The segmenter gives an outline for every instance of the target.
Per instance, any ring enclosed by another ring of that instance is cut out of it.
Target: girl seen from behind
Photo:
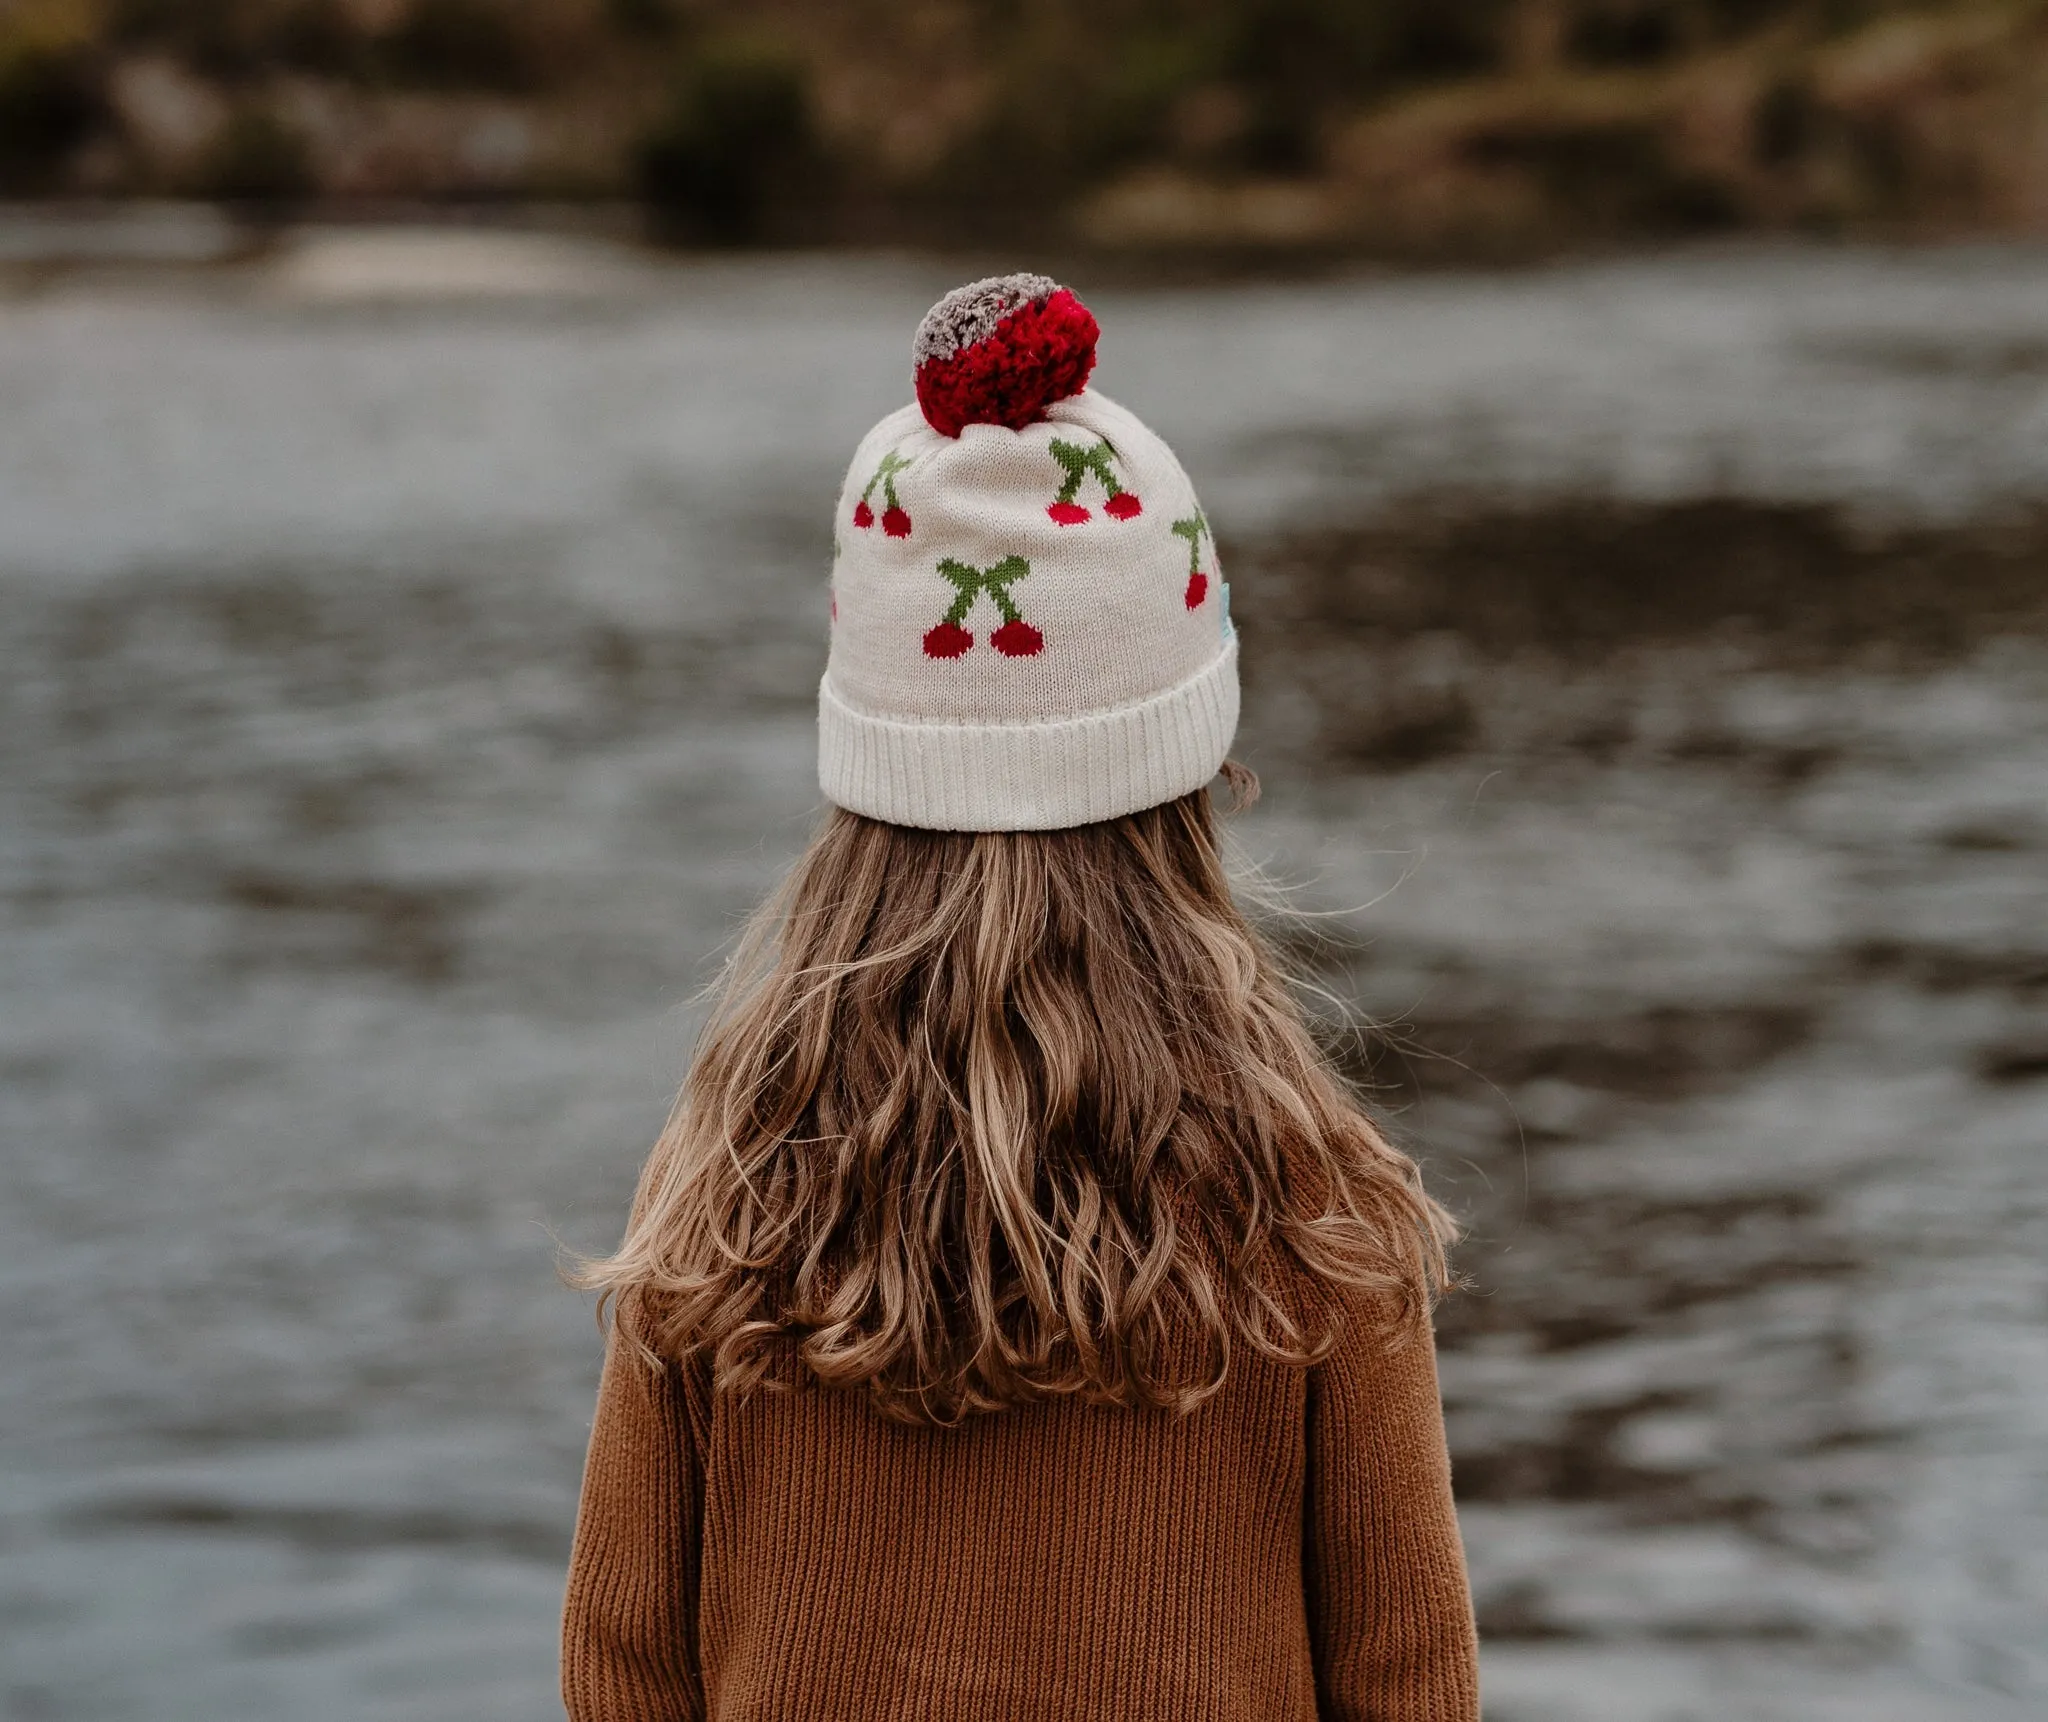
[[[1173,454],[1133,416],[1087,387],[1097,327],[1072,294],[1039,276],[963,287],[929,313],[914,343],[918,399],[863,440],[836,515],[832,649],[819,703],[825,827],[751,930],[615,1254],[583,1270],[613,1315],[565,1607],[563,1685],[573,1722],[700,1718],[1018,1722],[1475,1722],[1477,1658],[1444,1444],[1428,1316],[1444,1276],[1444,1218],[1319,1053],[1271,955],[1231,899],[1207,795],[1236,727],[1236,641],[1207,523]]]

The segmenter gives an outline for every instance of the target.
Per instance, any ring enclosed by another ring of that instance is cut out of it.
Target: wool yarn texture
[[[951,830],[1059,829],[1113,818],[1186,795],[1216,775],[1235,732],[1239,700],[1235,634],[1209,524],[1173,451],[1135,415],[1088,385],[1098,328],[1072,292],[1043,276],[1015,275],[967,284],[932,307],[912,344],[917,401],[888,415],[859,443],[835,511],[831,646],[820,692],[820,785],[827,798],[850,811],[905,826]]]

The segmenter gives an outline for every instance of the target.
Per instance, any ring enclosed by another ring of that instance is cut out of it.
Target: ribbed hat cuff
[[[1175,799],[1205,785],[1219,770],[1235,732],[1239,705],[1235,636],[1217,657],[1189,680],[1141,702],[1075,718],[1044,722],[985,724],[893,719],[861,714],[843,701],[826,678],[820,684],[820,786],[828,800],[851,811],[898,825],[941,830],[1057,830],[1110,819]]]

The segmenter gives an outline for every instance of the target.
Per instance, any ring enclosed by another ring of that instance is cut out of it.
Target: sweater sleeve
[[[1368,1320],[1354,1319],[1336,1351],[1312,1372],[1309,1389],[1305,1575],[1318,1698],[1322,1722],[1478,1722],[1477,1636],[1453,1500],[1433,1341],[1428,1329],[1391,1341]]]
[[[701,1442],[685,1371],[673,1365],[654,1369],[616,1325],[609,1340],[588,1453],[564,1608],[562,1663],[563,1698],[570,1722],[699,1722],[706,1714],[696,1647],[703,1485]]]

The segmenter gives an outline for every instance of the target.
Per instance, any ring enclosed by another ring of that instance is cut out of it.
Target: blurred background
[[[2048,17],[2042,0],[899,0],[0,0],[0,1718],[131,1722],[550,1717],[556,1612],[600,1347],[587,1304],[555,1280],[556,1247],[607,1245],[686,1057],[694,986],[809,829],[833,494],[858,434],[907,395],[910,331],[947,286],[1024,265],[1069,279],[1101,317],[1101,383],[1174,442],[1218,527],[1247,651],[1244,754],[1268,788],[1237,834],[1313,914],[1301,953],[1378,1025],[1346,1054],[1473,1230],[1442,1325],[1445,1388],[1495,1722],[1995,1722],[2048,1715]]]

